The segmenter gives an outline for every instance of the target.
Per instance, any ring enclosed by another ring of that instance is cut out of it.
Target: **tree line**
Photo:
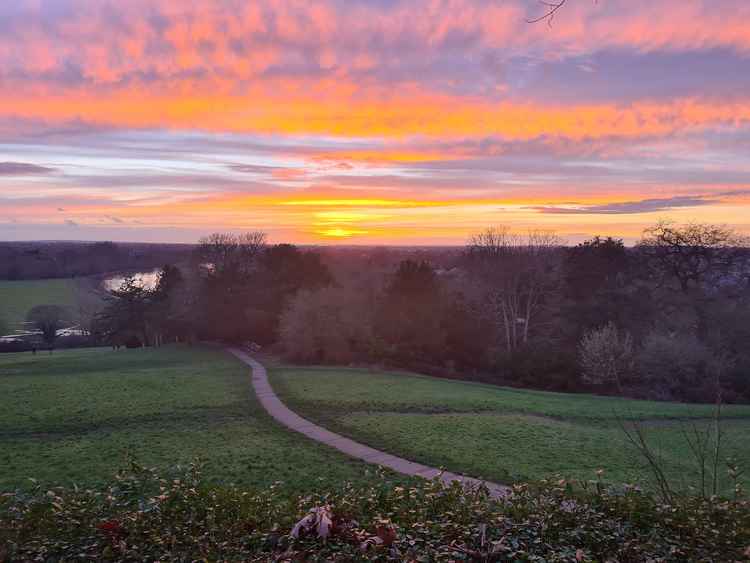
[[[631,249],[615,238],[596,237],[569,248],[552,232],[536,231],[520,234],[505,227],[492,227],[472,235],[464,248],[445,257],[429,252],[406,257],[384,267],[376,250],[355,265],[338,262],[320,249],[303,249],[287,244],[268,245],[264,233],[215,234],[200,241],[187,267],[165,267],[158,286],[149,291],[130,280],[111,295],[95,323],[95,335],[115,345],[157,345],[166,341],[218,340],[224,342],[258,344],[295,362],[391,366],[451,377],[551,390],[617,392],[640,397],[701,401],[721,391],[723,401],[750,401],[750,259],[745,238],[720,225],[659,223],[645,231],[641,241]]]
[[[102,242],[48,242],[0,242],[0,280],[19,280],[76,277],[104,274],[111,272],[149,270],[164,264],[182,261],[191,253],[194,245]]]

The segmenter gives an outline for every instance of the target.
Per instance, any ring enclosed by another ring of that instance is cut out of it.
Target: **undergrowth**
[[[493,499],[485,489],[467,490],[456,484],[446,486],[437,479],[406,487],[390,482],[384,474],[376,473],[369,484],[342,484],[338,489],[296,497],[276,486],[254,491],[204,484],[199,463],[164,475],[134,463],[116,475],[110,484],[100,489],[42,488],[7,493],[0,497],[0,561],[191,561],[195,560],[290,561],[476,561],[740,561],[750,557],[750,503],[742,497],[730,499],[683,498],[667,506],[637,488],[613,488],[594,481],[584,487],[562,480],[515,486],[505,498]]]

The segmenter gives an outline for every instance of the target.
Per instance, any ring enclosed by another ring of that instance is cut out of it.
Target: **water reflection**
[[[154,289],[158,283],[159,275],[161,271],[160,269],[156,269],[148,272],[140,272],[128,275],[119,275],[105,279],[103,285],[106,290],[110,291],[119,289],[128,277],[133,277],[136,284],[148,289]]]

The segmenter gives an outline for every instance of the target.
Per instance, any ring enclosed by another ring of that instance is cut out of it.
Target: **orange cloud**
[[[695,182],[741,184],[745,170],[741,145],[750,130],[750,82],[742,77],[750,51],[750,3],[744,0],[648,0],[568,2],[551,27],[524,23],[542,4],[525,0],[401,0],[397,2],[262,0],[247,2],[224,0],[65,0],[63,11],[36,0],[0,3],[0,135],[10,147],[20,147],[21,129],[29,124],[31,145],[53,130],[60,166],[54,193],[80,199],[70,216],[78,225],[94,224],[108,215],[165,227],[260,227],[294,234],[297,241],[342,238],[389,240],[396,236],[455,237],[479,224],[510,220],[520,227],[528,224],[559,225],[571,231],[581,222],[607,228],[611,217],[537,212],[530,207],[615,205],[695,193]],[[83,141],[67,124],[90,124],[117,131],[156,129],[159,143],[198,133],[180,157],[179,168],[151,173],[152,156],[123,143],[121,153],[98,153],[96,134]],[[56,216],[55,204],[17,203],[43,186],[9,177],[0,182],[0,203],[11,218]],[[739,197],[702,206],[700,214],[740,222],[748,203]],[[227,163],[245,159],[262,171],[238,179],[236,170],[223,186]],[[636,213],[618,218],[618,227],[630,232],[649,217]],[[631,85],[627,80],[640,63],[648,67],[640,76],[654,79]],[[86,144],[95,150],[66,167],[66,158]],[[110,186],[101,171],[120,167],[131,149],[136,157],[113,173]],[[178,177],[198,166],[207,176],[191,180]],[[575,83],[581,66],[599,81]],[[672,61],[693,61],[703,61],[688,73]],[[44,153],[31,147],[21,160],[31,162]],[[713,79],[695,79],[702,69],[714,72]],[[670,185],[645,185],[653,177]],[[94,190],[96,201],[79,201]]]
[[[240,132],[316,135],[333,135],[347,137],[386,137],[403,138],[416,135],[439,138],[493,135],[515,140],[528,140],[543,136],[557,136],[577,140],[589,138],[631,138],[660,135],[721,125],[738,126],[750,122],[750,100],[719,103],[692,98],[663,102],[643,102],[620,106],[612,104],[596,104],[561,106],[506,102],[496,103],[414,91],[380,99],[374,96],[346,96],[334,89],[315,98],[296,89],[293,84],[286,83],[272,96],[261,90],[242,96],[199,94],[175,92],[165,95],[137,89],[95,94],[81,91],[37,95],[33,92],[0,93],[0,115],[60,122],[78,119],[100,124],[127,127],[170,127]],[[416,155],[392,153],[394,159],[413,160]],[[368,158],[372,154],[353,151],[349,155]],[[326,84],[316,83],[310,89],[325,89]]]
[[[552,26],[525,24],[525,18],[538,7],[523,1],[432,0],[428,2],[406,1],[394,4],[321,2],[309,4],[286,0],[239,3],[134,0],[119,4],[88,0],[72,1],[68,15],[56,19],[35,3],[20,0],[19,22],[0,38],[0,67],[8,71],[0,82],[0,117],[34,119],[54,123],[79,120],[115,127],[195,129],[272,134],[333,135],[343,137],[478,137],[494,135],[514,140],[556,135],[571,139],[667,135],[687,129],[746,123],[750,118],[750,98],[730,100],[683,98],[660,101],[561,105],[496,97],[506,86],[496,77],[488,91],[462,91],[461,67],[499,52],[544,53],[544,57],[562,57],[624,47],[636,50],[729,48],[750,53],[750,3],[728,0],[719,10],[714,2],[685,0],[569,3]],[[434,151],[334,151],[329,158],[365,162],[417,162],[447,157]],[[424,80],[399,67],[396,52],[436,66]],[[483,73],[494,78],[495,69]]]

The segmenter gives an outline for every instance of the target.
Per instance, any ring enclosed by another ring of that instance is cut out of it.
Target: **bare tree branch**
[[[546,7],[546,12],[542,15],[536,18],[532,19],[526,19],[527,23],[537,23],[541,21],[547,20],[547,24],[551,27],[555,14],[566,4],[567,0],[559,0],[555,2],[551,2],[544,0],[540,0],[540,3]]]

